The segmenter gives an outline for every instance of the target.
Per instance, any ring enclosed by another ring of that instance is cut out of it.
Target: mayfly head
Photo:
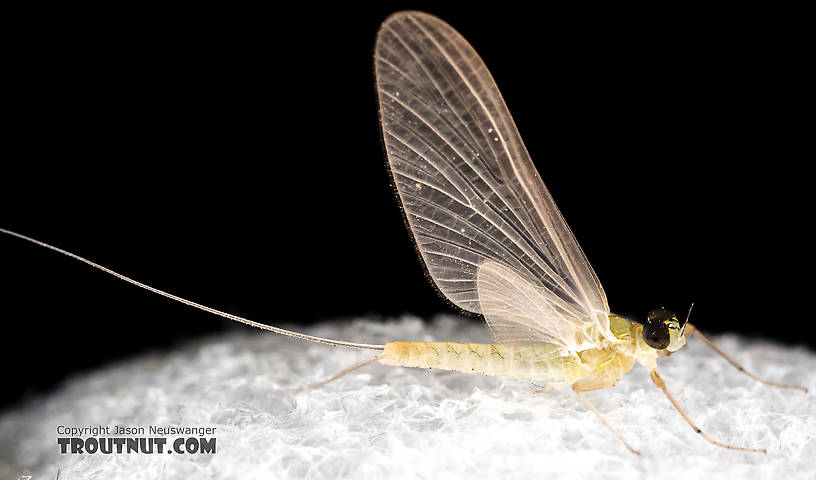
[[[647,345],[657,350],[666,350],[669,352],[674,352],[685,346],[685,336],[684,332],[685,322],[681,323],[673,312],[663,307],[649,311],[646,322],[643,325],[642,333],[643,339]]]

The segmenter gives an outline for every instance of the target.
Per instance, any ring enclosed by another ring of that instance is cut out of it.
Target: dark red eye
[[[648,312],[647,318],[647,322],[655,322],[659,321],[661,322],[665,321],[670,320],[675,317],[674,313],[664,307],[660,307],[652,310]]]
[[[647,320],[643,327],[642,336],[647,345],[653,348],[660,350],[667,348],[670,342],[670,335],[668,327],[662,320],[653,322]]]
[[[670,343],[670,334],[668,326],[664,322],[674,318],[674,313],[664,307],[660,307],[649,312],[647,316],[647,320],[643,325],[642,335],[645,342],[651,347],[660,350],[667,348]]]

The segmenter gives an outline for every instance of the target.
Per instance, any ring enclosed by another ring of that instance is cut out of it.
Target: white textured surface
[[[62,478],[401,478],[644,478],[668,475],[672,478],[812,478],[816,469],[816,405],[813,394],[768,387],[743,376],[695,339],[683,350],[660,364],[664,379],[694,420],[715,439],[742,445],[768,448],[768,455],[738,453],[714,447],[695,434],[648,379],[647,372],[638,366],[615,387],[588,395],[643,456],[628,453],[568,389],[532,396],[533,385],[505,379],[460,374],[440,377],[429,371],[371,365],[321,389],[295,394],[288,389],[325,378],[355,362],[368,358],[374,353],[309,344],[293,339],[250,330],[191,343],[175,352],[138,358],[72,379],[51,396],[19,410],[5,412],[0,419],[0,478],[14,478],[27,468],[37,479],[54,477],[59,466]],[[218,451],[215,455],[58,455],[55,428],[59,425],[149,425],[216,426]],[[490,341],[485,328],[477,322],[444,317],[429,325],[411,318],[385,323],[361,321],[310,328],[312,334],[357,341],[422,340]],[[745,340],[731,334],[714,338],[748,368],[771,379],[802,384],[816,392],[816,356],[810,351]]]

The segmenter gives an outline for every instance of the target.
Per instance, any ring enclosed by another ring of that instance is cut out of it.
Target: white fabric
[[[371,357],[375,352],[334,348],[256,331],[248,330],[191,342],[173,351],[144,356],[71,378],[49,396],[0,415],[0,478],[16,478],[27,470],[36,479],[55,478],[58,467],[62,478],[316,478],[535,478],[634,479],[668,475],[673,479],[812,478],[816,461],[816,355],[808,350],[746,339],[734,335],[714,336],[714,340],[748,369],[768,378],[807,386],[811,393],[767,387],[741,374],[694,338],[683,350],[659,363],[664,380],[689,414],[712,438],[740,445],[768,448],[768,455],[738,453],[714,447],[695,434],[648,379],[648,373],[638,366],[614,388],[587,395],[643,456],[632,456],[567,389],[532,396],[533,385],[511,380],[461,374],[438,377],[435,371],[370,365],[318,390],[296,394],[286,389],[324,379],[351,364]],[[55,427],[100,425],[168,425],[217,427],[217,453],[213,455],[59,455]],[[307,331],[319,336],[377,343],[394,340],[491,341],[486,327],[474,321],[442,316],[429,324],[408,317],[396,322],[355,321],[325,324]]]

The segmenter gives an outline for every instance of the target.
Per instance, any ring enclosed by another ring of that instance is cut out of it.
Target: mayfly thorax
[[[611,314],[602,286],[536,170],[490,73],[473,48],[451,27],[434,16],[411,11],[395,13],[383,23],[377,36],[374,59],[383,138],[394,186],[421,259],[436,288],[457,307],[484,317],[497,343],[489,344],[441,342],[393,342],[382,345],[332,340],[278,328],[207,307],[144,284],[61,249],[3,228],[1,232],[64,254],[142,288],[214,314],[277,333],[326,344],[382,351],[373,358],[348,368],[320,385],[374,362],[397,366],[430,368],[504,376],[545,384],[537,393],[568,386],[631,451],[635,452],[582,393],[614,386],[638,362],[649,370],[651,379],[695,431],[713,444],[730,449],[755,452],[766,451],[723,444],[707,436],[684,412],[657,371],[657,360],[678,351],[693,333],[739,369],[756,380],[781,388],[805,388],[766,381],[744,370],[689,323],[665,308],[653,309],[642,323]]]

